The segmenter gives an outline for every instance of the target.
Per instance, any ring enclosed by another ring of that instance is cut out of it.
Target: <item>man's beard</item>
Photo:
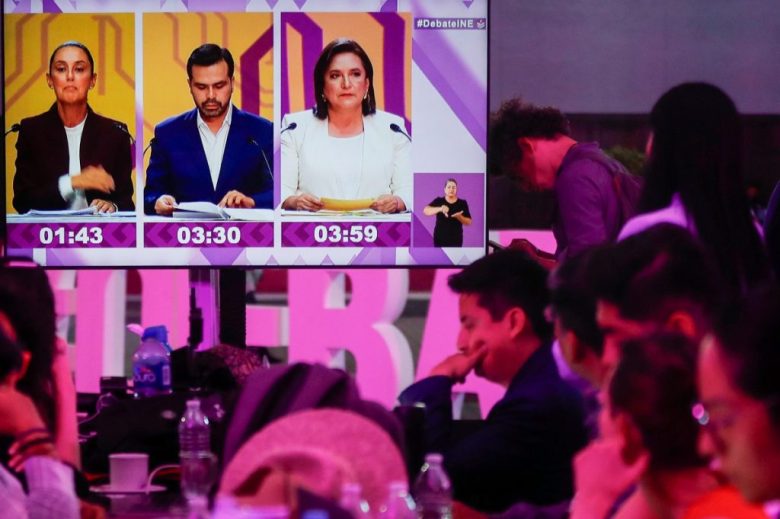
[[[202,118],[205,119],[218,117],[225,113],[228,107],[228,103],[222,104],[217,101],[213,100],[209,100],[198,106]],[[206,108],[207,104],[217,105],[211,108]]]

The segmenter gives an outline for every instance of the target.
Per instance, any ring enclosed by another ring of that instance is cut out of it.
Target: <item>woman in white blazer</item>
[[[323,208],[322,197],[341,199],[373,199],[370,208],[385,213],[401,212],[411,208],[413,183],[410,158],[410,139],[405,131],[403,118],[377,109],[373,87],[373,69],[370,59],[358,43],[347,39],[338,39],[326,45],[314,68],[315,109],[286,115],[283,119],[281,136],[282,154],[282,209],[317,211]]]

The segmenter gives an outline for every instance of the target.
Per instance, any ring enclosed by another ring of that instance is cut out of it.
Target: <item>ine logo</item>
[[[486,30],[487,22],[485,18],[438,18],[420,17],[415,19],[415,29],[439,29],[462,30]]]

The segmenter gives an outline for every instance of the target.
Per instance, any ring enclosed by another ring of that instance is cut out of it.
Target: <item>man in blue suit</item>
[[[561,379],[551,349],[552,327],[544,315],[549,301],[545,270],[521,250],[503,250],[482,258],[448,279],[450,288],[459,294],[460,331],[457,344],[458,351],[433,368],[429,376],[408,387],[399,397],[400,404],[425,403],[425,452],[443,452],[445,468],[452,479],[454,499],[483,512],[501,512],[518,502],[540,505],[552,505],[571,498],[573,493],[572,458],[587,442],[582,401],[577,391]],[[460,382],[471,372],[506,388],[506,393],[477,427],[453,422],[451,392],[455,383]]]
[[[178,202],[207,201],[229,208],[273,208],[273,182],[272,155],[273,127],[270,121],[238,109],[230,103],[234,85],[234,61],[229,51],[214,44],[204,44],[193,51],[187,62],[188,83],[196,109],[166,120],[156,127],[144,192],[145,214],[171,215]]]

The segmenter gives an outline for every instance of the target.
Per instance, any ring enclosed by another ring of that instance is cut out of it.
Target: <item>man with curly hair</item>
[[[494,174],[506,174],[517,181],[523,189],[530,191],[555,191],[557,207],[552,228],[557,242],[557,249],[554,256],[538,250],[529,243],[524,246],[548,267],[554,266],[554,260],[560,261],[591,246],[615,239],[623,224],[633,214],[641,187],[640,182],[629,174],[619,162],[606,156],[596,143],[579,143],[570,136],[569,122],[558,109],[551,107],[538,107],[515,98],[505,102],[493,118],[490,135],[491,150],[490,171]]]

